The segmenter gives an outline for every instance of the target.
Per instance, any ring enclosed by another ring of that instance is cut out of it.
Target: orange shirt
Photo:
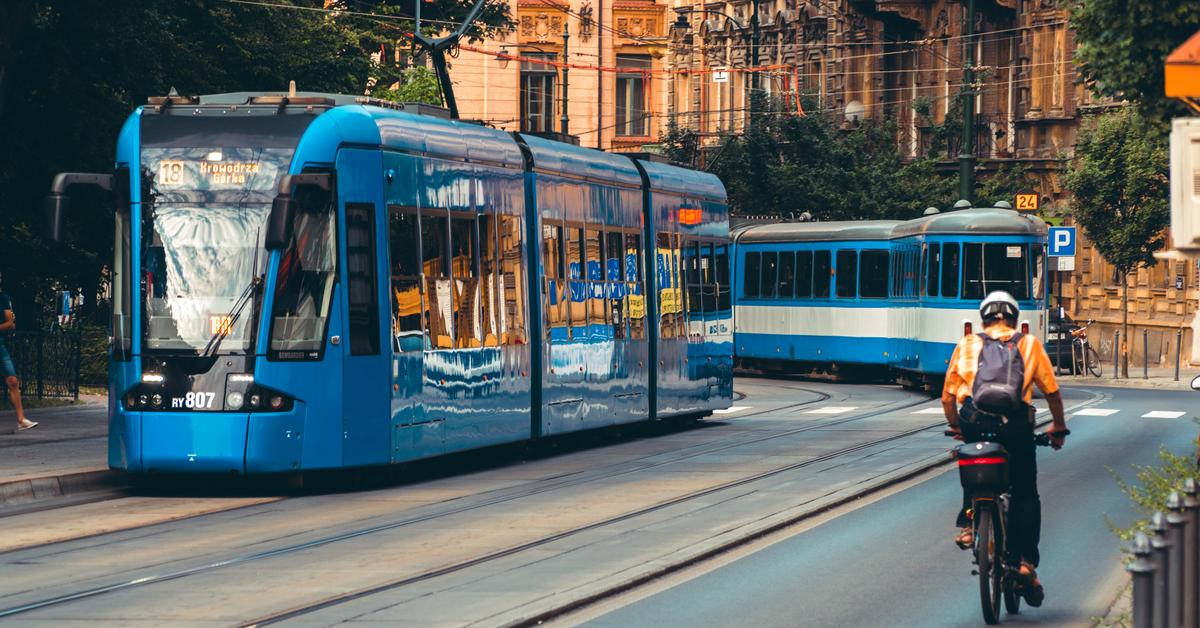
[[[978,335],[972,334],[961,339],[953,352],[945,380],[943,391],[943,400],[956,399],[960,405],[971,395],[978,366],[978,358],[984,342]],[[1024,335],[1018,343],[1018,350],[1022,357],[1024,365],[1023,397],[1026,403],[1032,403],[1033,383],[1045,394],[1051,394],[1058,391],[1059,387],[1053,373],[1053,367],[1042,343],[1033,335]],[[1008,340],[1015,334],[1015,330],[1002,323],[998,323],[983,330],[996,340]]]

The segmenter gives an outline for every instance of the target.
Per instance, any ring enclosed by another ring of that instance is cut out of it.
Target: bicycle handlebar
[[[1052,430],[1035,434],[1034,439],[1035,445],[1040,446],[1051,446],[1050,440],[1052,436],[1059,435],[1064,437],[1072,434],[1068,428],[1060,431],[1054,431]],[[961,434],[952,430],[943,430],[943,436],[953,437]]]

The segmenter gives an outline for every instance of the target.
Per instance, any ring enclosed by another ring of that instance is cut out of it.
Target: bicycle
[[[1009,501],[1008,482],[1008,453],[1001,444],[986,440],[999,436],[994,432],[983,433],[984,440],[958,445],[952,455],[957,461],[961,484],[971,497],[971,517],[974,541],[971,548],[976,569],[972,573],[979,576],[981,603],[985,622],[990,625],[999,623],[1001,598],[1009,614],[1018,614],[1021,598],[1018,560],[1016,566],[1009,563],[1006,549]],[[1034,441],[1037,446],[1049,446],[1051,437],[1049,432],[1034,435]],[[956,432],[945,430],[945,436],[955,436]],[[1070,435],[1070,430],[1063,430],[1060,435]]]
[[[1070,332],[1072,339],[1071,351],[1073,371],[1077,373],[1088,372],[1098,378],[1102,376],[1102,363],[1096,350],[1087,339],[1087,329],[1095,322],[1090,320],[1083,326]]]

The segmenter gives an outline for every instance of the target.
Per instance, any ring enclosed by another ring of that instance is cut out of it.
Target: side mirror
[[[298,195],[303,190],[321,191],[327,197],[332,190],[332,174],[327,172],[318,172],[282,176],[275,199],[273,200],[271,213],[268,219],[267,230],[264,240],[264,246],[269,250],[280,250],[287,246],[293,227],[298,205],[291,188],[296,187]]]
[[[66,217],[66,212],[70,206],[69,189],[75,186],[88,186],[96,188],[104,192],[112,193],[116,177],[112,174],[84,173],[59,173],[53,180],[50,192],[46,200],[46,234],[49,239],[56,242],[61,241],[62,231]]]
[[[61,242],[63,222],[65,218],[65,214],[70,205],[70,200],[68,196],[64,194],[55,194],[51,193],[46,198],[45,216],[46,220],[46,238],[55,242]]]
[[[1194,390],[1200,390],[1200,374],[1191,381],[1190,387]]]

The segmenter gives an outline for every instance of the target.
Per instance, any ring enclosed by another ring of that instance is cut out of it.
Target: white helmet
[[[1004,291],[994,291],[986,296],[986,297],[981,303],[979,311],[982,320],[986,323],[990,319],[1000,316],[1011,320],[1016,321],[1019,315],[1019,307],[1016,301],[1012,295]]]

